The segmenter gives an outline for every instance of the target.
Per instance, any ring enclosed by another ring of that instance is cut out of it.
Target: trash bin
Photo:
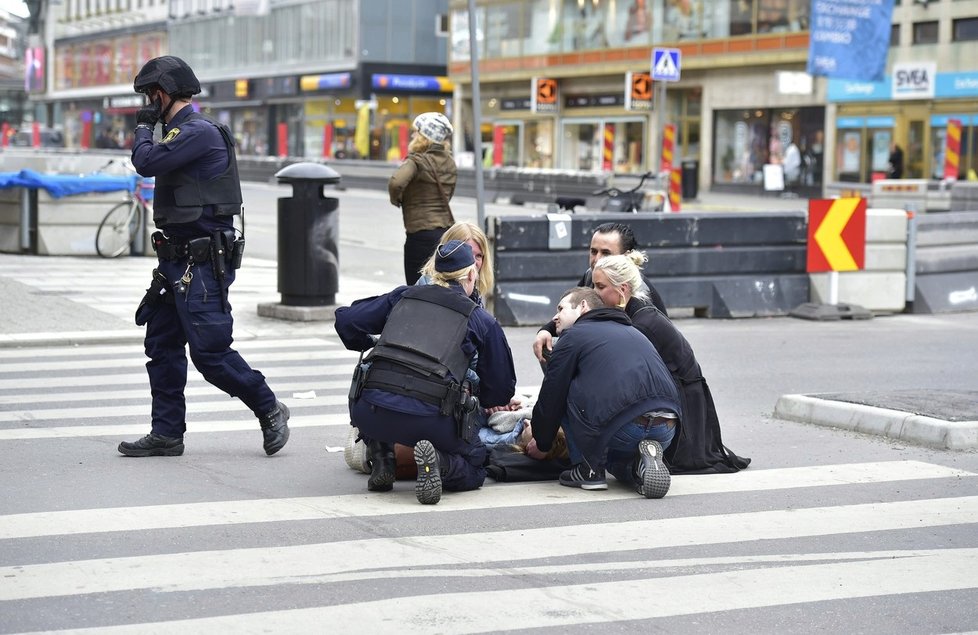
[[[683,200],[692,200],[696,198],[698,194],[698,160],[685,160],[681,162],[682,196]]]
[[[280,183],[292,184],[293,197],[278,199],[278,290],[281,295],[283,305],[300,306],[324,306],[334,304],[338,286],[338,199],[324,196],[323,186],[339,184],[340,175],[329,166],[306,162],[288,166],[274,174]]]

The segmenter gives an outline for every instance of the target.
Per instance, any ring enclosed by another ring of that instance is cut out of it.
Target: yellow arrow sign
[[[857,198],[837,199],[828,212],[814,235],[814,238],[834,271],[853,271],[859,268],[847,246],[840,235],[846,226],[861,201]]]

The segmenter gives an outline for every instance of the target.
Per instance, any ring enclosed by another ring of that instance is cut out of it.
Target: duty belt
[[[152,246],[157,255],[161,260],[176,261],[182,261],[188,258],[189,253],[188,242],[177,243],[173,242],[160,232],[155,232],[152,236]]]

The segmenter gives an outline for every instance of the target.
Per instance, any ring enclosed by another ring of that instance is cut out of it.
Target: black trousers
[[[448,228],[437,228],[407,234],[404,247],[404,267],[406,284],[410,286],[415,284],[420,277],[420,270],[432,255],[439,244],[441,237]]]

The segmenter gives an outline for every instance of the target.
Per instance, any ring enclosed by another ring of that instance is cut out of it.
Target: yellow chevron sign
[[[863,269],[865,261],[866,200],[861,198],[843,198],[831,200],[811,200],[809,204],[809,218],[807,272],[812,273],[831,271],[851,271]]]

